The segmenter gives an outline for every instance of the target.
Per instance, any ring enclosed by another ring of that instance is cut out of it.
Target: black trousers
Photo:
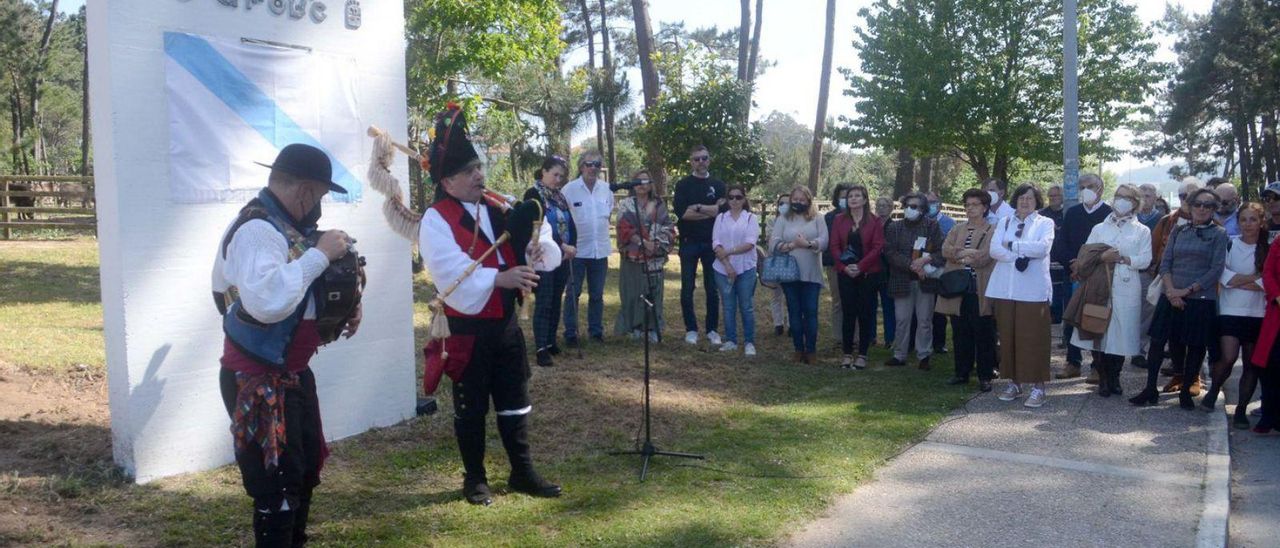
[[[1259,382],[1261,389],[1261,405],[1262,417],[1257,426],[1280,428],[1280,341],[1272,346],[1267,366],[1259,369]]]
[[[470,331],[475,337],[471,355],[461,379],[452,383],[455,434],[465,471],[464,484],[487,483],[487,475],[484,464],[485,446],[485,420],[491,400],[498,415],[497,424],[513,468],[513,474],[527,472],[531,466],[527,440],[527,415],[531,409],[527,386],[531,373],[527,358],[523,332],[513,315],[505,321],[472,323]]]
[[[292,546],[304,544],[307,538],[305,532],[313,490],[320,482],[319,473],[323,447],[319,407],[314,374],[309,368],[298,373],[299,387],[284,390],[285,445],[275,471],[269,474],[263,463],[262,450],[253,443],[242,452],[236,454],[236,459],[246,493],[255,500],[253,520],[255,543],[259,547]],[[238,389],[234,371],[223,368],[219,377],[221,396],[229,416],[233,415]]]
[[[976,366],[978,378],[983,381],[993,380],[996,361],[996,328],[994,316],[982,316],[979,312],[979,297],[975,294],[966,294],[962,299],[960,315],[951,317],[954,345],[955,376],[962,378],[968,378]]]
[[[876,330],[875,307],[878,294],[878,283],[867,276],[860,276],[855,279],[843,274],[837,274],[841,304],[842,326],[842,349],[844,354],[852,354],[855,334],[855,329],[858,339],[858,356],[867,355]]]

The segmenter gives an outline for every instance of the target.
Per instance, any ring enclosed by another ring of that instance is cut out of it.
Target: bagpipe
[[[337,340],[358,309],[367,280],[365,273],[366,259],[358,253],[352,240],[347,253],[340,258],[331,262],[322,274],[324,292],[322,296],[324,303],[316,317],[316,327],[324,344]],[[310,247],[314,247],[325,231],[316,230],[306,239]]]
[[[528,265],[529,261],[524,251],[540,232],[544,214],[542,205],[536,200],[519,201],[486,188],[483,192],[484,201],[501,212],[504,230],[485,253],[475,259],[461,275],[442,291],[437,279],[437,294],[428,305],[433,315],[428,330],[428,338],[445,340],[450,334],[444,310],[444,300],[494,252],[504,243],[511,242],[519,265]],[[370,126],[366,132],[374,141],[368,176],[371,187],[386,197],[383,207],[383,214],[393,231],[412,242],[417,242],[423,213],[415,212],[406,203],[400,183],[389,171],[397,150],[413,160],[423,163],[423,154],[407,146],[393,141],[389,134],[376,126]]]

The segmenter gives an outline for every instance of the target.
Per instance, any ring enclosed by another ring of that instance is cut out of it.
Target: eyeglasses
[[[694,162],[704,162],[709,160],[709,156],[705,155],[700,156],[692,157],[689,159]]]
[[[1219,204],[1215,201],[1197,201],[1192,204],[1192,208],[1209,209],[1217,209]]]
[[[602,166],[602,162],[597,160],[598,161],[590,161],[582,162],[583,167],[589,167],[598,168]]]
[[[914,204],[909,204],[905,206],[905,209],[916,210],[922,209],[920,204],[916,204],[912,203]]]
[[[730,200],[745,200],[746,197],[742,195],[729,195],[727,198]]]

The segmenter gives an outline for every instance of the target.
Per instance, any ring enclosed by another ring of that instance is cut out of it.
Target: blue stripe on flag
[[[325,150],[323,146],[292,119],[262,90],[203,38],[181,33],[166,32],[164,36],[166,54],[184,68],[245,121],[278,149],[292,143],[303,143]],[[331,193],[332,198],[341,202],[353,202],[359,200],[363,186],[341,162],[329,154],[333,163],[334,180],[348,190],[348,194]]]

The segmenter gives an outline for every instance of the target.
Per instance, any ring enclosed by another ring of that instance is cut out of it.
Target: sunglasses
[[[923,207],[919,204],[916,204],[912,203],[914,204],[909,204],[905,206],[905,209],[915,210],[919,210]]]
[[[707,161],[709,160],[709,156],[704,155],[702,156],[691,157],[691,161],[698,162],[702,162]]]
[[[730,200],[745,200],[746,197],[743,195],[729,195],[727,198]]]
[[[602,161],[588,161],[581,164],[585,167],[589,167],[598,168],[602,166]]]
[[[1192,204],[1192,208],[1209,209],[1217,209],[1219,204],[1214,201],[1197,201]]]

